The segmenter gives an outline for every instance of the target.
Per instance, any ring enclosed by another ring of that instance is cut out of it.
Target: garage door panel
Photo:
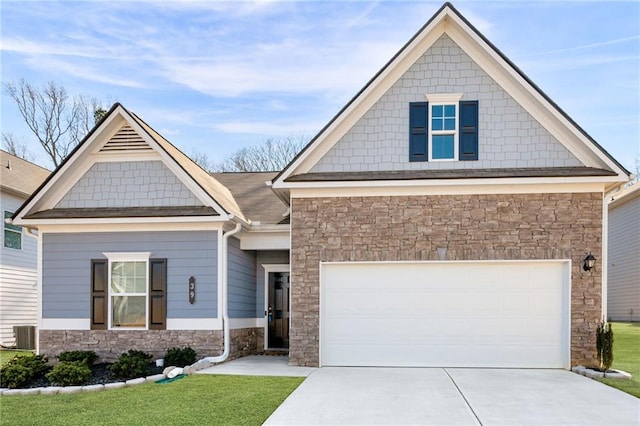
[[[380,263],[346,263],[323,265],[321,283],[321,329],[320,344],[322,365],[385,366],[532,367],[565,367],[568,350],[567,336],[568,312],[567,264],[563,262],[463,263]]]

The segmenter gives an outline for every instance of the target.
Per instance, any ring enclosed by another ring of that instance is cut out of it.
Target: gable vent
[[[100,152],[109,152],[132,151],[142,152],[151,151],[152,149],[136,132],[133,128],[126,123],[100,150]]]

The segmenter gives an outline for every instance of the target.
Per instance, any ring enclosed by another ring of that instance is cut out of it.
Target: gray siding
[[[539,167],[582,166],[580,162],[527,112],[447,36],[443,35],[344,136],[313,168],[312,172],[370,171],[393,170]],[[462,100],[479,100],[479,160],[454,162],[409,162],[409,102],[426,101],[425,94],[463,93]]]
[[[289,251],[277,251],[261,251],[257,252],[256,262],[257,266],[256,284],[257,288],[256,307],[256,317],[264,317],[265,294],[264,290],[265,282],[264,283],[265,272],[262,266],[264,264],[289,264],[290,260]]]
[[[240,242],[238,239],[231,237],[228,242],[228,286],[229,318],[255,318],[256,294],[256,256],[255,251],[244,251],[240,249]]]
[[[217,317],[217,232],[213,231],[177,232],[88,233],[84,234],[43,234],[43,318],[88,318],[90,314],[90,260],[105,258],[102,252],[151,252],[153,258],[168,258],[167,307],[167,318],[208,318]],[[192,306],[188,302],[188,282],[190,275],[197,279],[196,302]]]
[[[612,207],[609,212],[608,249],[608,285],[607,304],[608,316],[617,321],[640,321],[640,192],[633,199],[620,205]]]
[[[37,325],[37,245],[35,239],[27,236],[23,229],[22,234],[22,246],[20,250],[4,247],[4,234],[1,235],[3,240],[0,244],[0,343],[7,346],[14,344],[13,325]],[[2,192],[0,200],[0,214],[4,215],[3,211],[15,212],[26,199]],[[4,231],[4,224],[1,229]]]
[[[160,161],[134,161],[132,162],[104,162],[94,164],[55,207],[60,208],[130,207],[186,206],[201,206],[202,204],[178,178]]]

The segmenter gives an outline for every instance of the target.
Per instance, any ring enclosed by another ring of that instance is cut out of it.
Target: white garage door
[[[321,265],[320,363],[324,366],[395,366],[474,367],[569,368],[569,264],[565,261],[544,261],[518,262],[405,262],[325,263]]]

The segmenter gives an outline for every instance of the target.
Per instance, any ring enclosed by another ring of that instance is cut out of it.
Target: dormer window
[[[410,133],[409,150],[411,162],[426,161],[465,161],[478,159],[478,101],[461,101],[463,94],[437,94],[435,95],[427,95],[428,102],[414,102],[410,104]]]

